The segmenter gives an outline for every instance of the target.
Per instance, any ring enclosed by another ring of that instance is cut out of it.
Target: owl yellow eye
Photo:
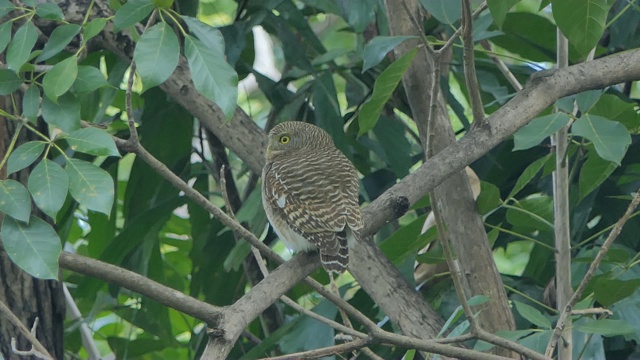
[[[285,144],[289,143],[291,139],[290,137],[286,135],[282,135],[279,139],[279,141],[281,144]]]

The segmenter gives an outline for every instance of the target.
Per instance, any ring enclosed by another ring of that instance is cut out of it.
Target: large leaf
[[[363,52],[363,64],[362,73],[377,65],[383,60],[387,53],[405,40],[418,38],[415,36],[377,36],[365,45]]]
[[[69,189],[72,196],[77,200],[79,204],[85,206],[89,209],[108,215],[110,214],[114,198],[114,185],[112,177],[105,171],[92,163],[76,159],[68,159],[66,167],[66,171],[70,181],[70,185]]]
[[[27,21],[17,30],[12,41],[7,48],[6,61],[9,69],[18,72],[24,63],[28,60],[32,50],[37,40],[37,32],[36,28],[31,21]]]
[[[553,0],[552,11],[557,25],[573,46],[584,56],[593,48],[597,45],[604,32],[608,13],[613,2],[608,0]]]
[[[7,69],[0,69],[0,95],[8,95],[19,89],[23,82],[14,71]]]
[[[508,196],[509,198],[513,197],[529,183],[538,173],[551,157],[551,155],[547,155],[530,164],[522,173]]]
[[[397,86],[410,65],[417,52],[417,49],[413,49],[391,64],[385,69],[375,81],[373,93],[371,97],[362,107],[358,116],[359,129],[359,135],[366,133],[374,127],[379,118],[383,108]]]
[[[230,119],[236,110],[238,89],[237,91],[238,78],[237,74],[233,68],[225,61],[224,56],[211,49],[199,40],[188,34],[185,38],[185,56],[187,57],[193,81],[196,88],[201,94],[218,105],[224,113],[226,118]]]
[[[585,324],[579,324],[575,326],[575,329],[587,333],[594,334],[598,334],[609,337],[619,335],[628,335],[636,332],[635,328],[627,322],[623,320],[605,319],[600,320],[596,320]]]
[[[53,125],[68,133],[80,128],[80,102],[72,94],[68,93],[60,97],[59,96],[57,103],[51,100],[47,97],[43,97],[42,108],[42,115],[45,121],[51,125]]]
[[[574,135],[584,137],[592,142],[599,156],[606,160],[608,160],[620,165],[621,161],[625,154],[628,147],[631,142],[631,138],[628,130],[621,124],[596,115],[585,114],[572,125],[571,132]]]
[[[461,18],[462,11],[461,8],[461,1],[443,0],[420,0],[420,2],[425,9],[434,17],[439,21],[444,24],[452,24]]]
[[[98,68],[91,66],[79,66],[78,69],[77,76],[71,90],[75,93],[78,94],[88,93],[96,90],[108,84],[107,81],[102,73]]]
[[[553,114],[540,117],[533,120],[514,134],[514,151],[519,150],[524,150],[536,146],[542,142],[543,140],[567,125],[570,119],[568,115],[563,113],[558,112]]]
[[[73,150],[89,154],[101,156],[121,156],[116,146],[112,137],[104,131],[97,128],[90,127],[77,130],[64,137]]]
[[[31,209],[30,199],[29,194],[22,184],[14,180],[8,179],[6,180],[0,180],[0,211],[18,220],[25,222],[29,220]]]
[[[4,17],[6,15],[15,8],[15,5],[10,2],[7,0],[0,0],[0,17]],[[10,22],[12,21],[7,21]]]
[[[617,167],[615,163],[603,159],[593,152],[593,148],[591,148],[587,159],[581,168],[580,173],[578,186],[579,190],[579,200],[583,199],[606,180],[613,172]]]
[[[43,89],[46,96],[54,102],[57,102],[58,97],[67,92],[71,87],[76,79],[78,71],[77,57],[74,55],[58,63],[50,70],[45,75],[43,81]]]
[[[114,20],[114,29],[118,31],[135,24],[142,20],[151,13],[154,8],[153,0],[130,0],[117,10]]]
[[[7,171],[9,175],[15,172],[23,169],[30,165],[41,155],[46,143],[41,141],[32,141],[23,144],[13,151],[10,156],[7,163]]]
[[[640,286],[640,279],[637,278],[628,280],[613,279],[606,277],[600,277],[595,282],[593,289],[595,299],[604,307],[608,308],[613,304],[623,299],[632,295]]]
[[[35,61],[39,62],[44,61],[58,54],[66,47],[81,30],[81,26],[76,24],[65,24],[55,28],[51,34],[42,51]]]
[[[518,301],[512,300],[519,314],[527,320],[538,327],[544,329],[551,329],[551,323],[540,311],[533,307],[524,303]]]
[[[23,102],[22,107],[23,115],[30,121],[34,123],[36,122],[39,113],[40,107],[40,91],[38,86],[32,85],[25,92],[23,96]]]
[[[521,0],[487,0],[487,4],[493,18],[498,28],[502,28],[504,22],[506,17],[506,15],[511,8]]]
[[[220,30],[217,29],[195,18],[187,16],[183,16],[182,18],[188,26],[190,31],[208,47],[222,56],[225,54],[225,40]]]
[[[364,0],[338,0],[337,2],[342,16],[356,33],[362,33],[371,22],[375,20],[376,3],[374,1]]]
[[[5,217],[2,226],[1,232],[3,243],[5,250],[13,262],[25,271],[36,278],[47,279],[58,279],[58,259],[62,250],[60,239],[52,227],[44,221],[32,215],[28,224],[17,221],[10,217]]]
[[[28,187],[37,206],[46,214],[55,220],[57,212],[62,208],[66,198],[69,186],[69,181],[66,173],[59,164],[47,159],[43,159],[33,170],[30,175],[28,181]]]
[[[178,63],[180,50],[178,40],[172,28],[163,22],[152,27],[145,32],[137,43],[134,53],[134,59],[136,63],[136,68],[142,79],[144,90],[161,84],[168,79],[175,69]]]

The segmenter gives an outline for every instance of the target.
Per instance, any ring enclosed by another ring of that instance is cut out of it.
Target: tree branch
[[[484,111],[478,82],[475,69],[474,45],[472,32],[473,28],[473,23],[470,0],[461,0],[462,12],[462,19],[461,23],[463,47],[464,72],[467,89],[469,96],[473,116],[473,120],[476,126],[480,124],[484,121]]]
[[[29,331],[16,315],[10,310],[4,302],[0,301],[0,313],[11,323],[18,328],[19,332],[26,338],[27,338],[32,345],[32,349],[29,351],[29,355],[33,355],[39,358],[48,359],[54,359],[48,351],[40,342],[32,331]],[[37,325],[37,317],[34,323],[34,331]],[[15,338],[12,338],[12,347],[15,342]]]

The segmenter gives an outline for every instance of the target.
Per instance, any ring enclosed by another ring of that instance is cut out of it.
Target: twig
[[[524,88],[514,75],[509,69],[502,59],[501,59],[493,53],[493,50],[488,40],[483,40],[479,42],[488,52],[487,54],[489,57],[496,65],[499,70],[516,91],[520,91]]]
[[[443,46],[436,51],[437,52],[441,53],[452,46],[455,41],[460,36],[462,31],[462,27],[461,27],[456,30],[456,31],[447,41]],[[476,18],[480,13],[486,9],[487,9],[487,4],[485,0],[472,14],[471,16],[472,18]]]
[[[572,308],[581,296],[590,281],[593,277],[600,264],[604,258],[610,247],[619,235],[623,227],[635,209],[640,203],[640,189],[638,189],[635,196],[624,214],[618,221],[601,247],[593,262],[591,264],[587,272],[560,315],[552,336],[545,352],[545,356],[549,357],[553,354],[561,333],[565,326],[565,323],[572,311]]]
[[[599,307],[598,308],[578,309],[572,309],[571,311],[571,315],[599,315],[612,316],[613,312],[608,309],[607,309]]]
[[[32,345],[32,349],[25,352],[15,349],[15,338],[12,337],[11,341],[12,349],[16,354],[33,355],[43,359],[54,359],[45,347],[40,342],[36,337],[36,329],[38,321],[38,318],[35,319],[32,330],[30,332],[20,320],[8,307],[3,301],[0,301],[0,313],[14,325],[25,338],[27,338]]]
[[[477,78],[475,69],[474,48],[473,36],[472,34],[473,22],[471,12],[470,0],[461,0],[462,6],[462,19],[461,23],[463,46],[464,74],[473,115],[473,120],[476,126],[481,125],[484,120],[484,112]]]
[[[361,348],[372,342],[371,340],[365,339],[358,339],[353,341],[343,344],[313,350],[309,351],[296,353],[283,356],[270,357],[266,358],[262,358],[262,360],[289,360],[308,359],[312,359],[319,358],[331,355],[335,355],[343,353],[347,353]]]

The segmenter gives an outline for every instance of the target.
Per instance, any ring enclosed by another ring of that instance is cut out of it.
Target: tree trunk
[[[64,297],[61,283],[57,281],[35,279],[19,268],[11,261],[6,252],[0,250],[0,301],[7,305],[10,309],[27,328],[31,329],[36,317],[38,317],[37,338],[55,359],[63,359],[63,336],[65,313]],[[26,351],[31,349],[31,345],[27,339],[20,335],[18,329],[0,313],[0,357],[23,360],[28,357],[15,355],[11,349],[11,337],[16,338],[17,349]],[[0,159],[4,158],[16,128],[16,122],[0,117]],[[1,96],[0,101],[0,108],[9,113],[13,113],[13,103],[11,97]],[[10,175],[11,178],[20,182],[26,186],[29,168]],[[14,148],[29,140],[30,134],[23,130]],[[7,179],[6,166],[0,170],[0,179]],[[21,104],[22,100],[14,97],[15,104]],[[4,219],[4,214],[0,213],[0,221]],[[33,215],[39,216],[37,212]]]

